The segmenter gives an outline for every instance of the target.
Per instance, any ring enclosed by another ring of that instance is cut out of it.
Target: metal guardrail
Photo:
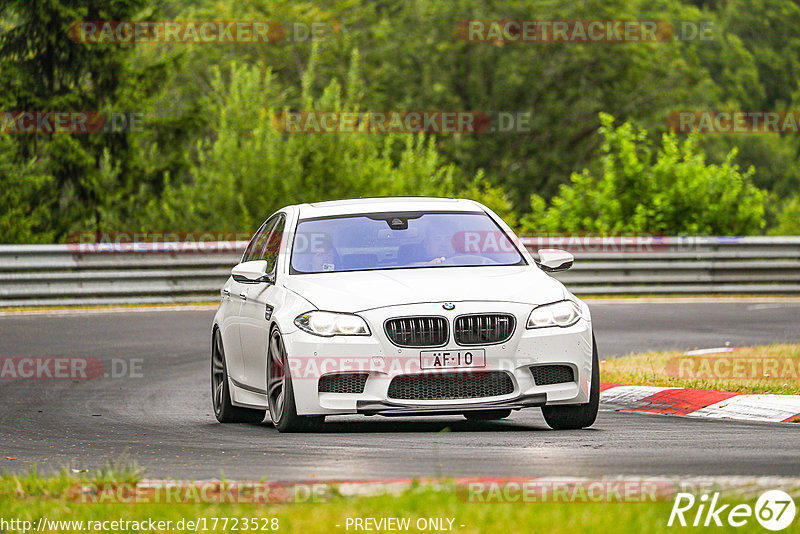
[[[73,305],[212,301],[218,299],[218,291],[243,252],[247,242],[207,242],[203,243],[131,243],[95,245],[0,245],[0,307],[21,306]],[[522,243],[534,253],[540,248],[562,248],[573,253],[577,259],[571,270],[555,275],[577,294],[800,294],[800,236],[788,237],[619,237],[612,238],[560,237],[524,238]]]

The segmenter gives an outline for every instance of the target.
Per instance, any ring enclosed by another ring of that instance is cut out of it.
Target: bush
[[[454,164],[442,162],[433,138],[420,134],[327,133],[283,133],[272,119],[284,109],[284,93],[269,69],[232,63],[227,73],[215,68],[208,105],[212,119],[209,134],[196,145],[196,163],[191,170],[189,183],[168,185],[160,198],[152,201],[144,210],[141,225],[151,230],[186,230],[243,231],[252,230],[271,213],[284,205],[350,197],[407,195],[420,196],[456,196],[466,188],[458,183],[473,183],[467,189],[472,196],[489,199],[503,212],[503,192],[464,178]],[[304,76],[303,91],[304,110],[338,111],[358,109],[358,96],[361,92],[357,53],[355,53],[345,87],[334,79],[317,98],[312,95],[313,62]]]
[[[600,177],[586,170],[571,175],[571,185],[562,185],[549,206],[538,194],[531,197],[532,212],[522,219],[523,232],[590,232],[602,234],[626,233],[646,233],[666,235],[744,235],[757,233],[764,225],[765,193],[752,184],[753,168],[742,173],[736,163],[736,149],[731,150],[721,165],[706,164],[705,154],[697,145],[698,137],[690,135],[681,142],[674,134],[663,134],[660,147],[655,148],[644,130],[627,123],[615,128],[613,116],[602,113],[600,133],[603,138]]]
[[[768,233],[771,235],[800,235],[800,196],[793,196],[781,203],[777,211],[777,218],[775,226],[771,228]]]

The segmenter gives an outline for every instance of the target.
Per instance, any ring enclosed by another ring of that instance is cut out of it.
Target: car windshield
[[[513,265],[526,263],[507,234],[486,213],[415,213],[403,212],[340,216],[302,220],[298,223],[291,252],[291,272],[295,274],[386,269],[456,266]]]

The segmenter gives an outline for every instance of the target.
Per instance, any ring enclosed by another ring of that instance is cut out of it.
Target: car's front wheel
[[[599,405],[600,385],[598,352],[594,336],[592,334],[593,350],[590,397],[590,402],[586,404],[558,406],[560,405],[542,407],[542,412],[546,422],[552,428],[556,430],[577,429],[591,426],[596,421]]]
[[[267,363],[267,398],[270,415],[276,429],[281,432],[307,432],[319,429],[324,422],[325,416],[297,416],[296,406],[291,375],[289,371],[286,350],[280,333],[276,327],[270,334],[269,353]]]
[[[212,340],[211,376],[212,396],[212,401],[216,418],[220,423],[262,423],[267,410],[249,409],[232,405],[224,349],[220,332],[215,328]]]

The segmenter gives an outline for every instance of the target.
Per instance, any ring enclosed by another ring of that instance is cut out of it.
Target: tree
[[[52,232],[48,231],[49,206],[41,201],[42,194],[51,185],[52,177],[42,173],[40,164],[34,158],[21,164],[13,160],[17,149],[14,140],[8,135],[0,133],[0,206],[4,207],[0,213],[0,243],[44,243],[51,242],[53,238]]]
[[[769,234],[778,236],[791,235],[800,235],[800,196],[796,195],[785,200],[778,205],[776,220],[776,224],[770,229]]]
[[[96,44],[76,42],[68,37],[71,25],[81,20],[132,20],[149,2],[145,0],[35,0],[1,0],[0,13],[7,25],[0,39],[0,110],[44,112],[65,111],[106,113],[136,111],[156,73],[136,69],[126,59],[132,48],[115,44]],[[132,152],[128,132],[113,134],[84,134],[61,133],[20,135],[15,161],[24,167],[30,158],[36,158],[44,171],[54,178],[43,193],[43,203],[51,207],[50,226],[59,237],[89,225],[100,231],[102,197],[119,189],[129,188],[130,183],[105,184],[101,179],[104,154],[108,154],[120,171],[119,175],[132,182],[137,158]]]
[[[215,68],[206,103],[212,117],[212,135],[197,142],[197,164],[190,169],[190,180],[167,188],[162,196],[152,200],[144,211],[138,224],[149,229],[186,230],[250,231],[274,210],[288,204],[359,196],[428,195],[457,195],[454,177],[458,172],[455,166],[442,160],[432,139],[422,134],[330,133],[283,133],[273,119],[283,111],[281,88],[268,68],[232,63],[228,72]],[[304,109],[333,112],[357,110],[361,82],[358,54],[354,53],[344,87],[336,80],[331,81],[320,96],[314,95],[314,64],[310,63],[303,80]],[[474,197],[498,196],[497,192],[486,188],[473,190]]]
[[[732,150],[721,165],[707,164],[705,154],[697,147],[697,138],[691,135],[681,142],[674,134],[664,134],[658,147],[647,137],[647,132],[628,123],[615,128],[613,116],[601,113],[602,157],[602,172],[598,177],[587,171],[572,174],[570,185],[563,185],[548,207],[538,194],[531,197],[532,212],[523,219],[523,230],[527,232],[591,232],[603,234],[626,232],[668,235],[745,235],[759,232],[764,225],[765,193],[751,184],[752,168],[742,174],[736,162],[736,149]]]

